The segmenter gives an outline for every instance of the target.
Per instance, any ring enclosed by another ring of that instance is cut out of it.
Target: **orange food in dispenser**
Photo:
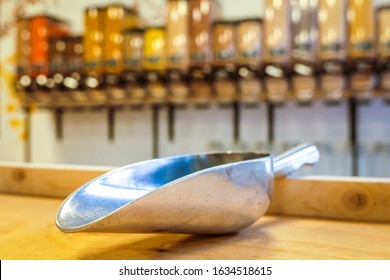
[[[70,34],[69,28],[66,22],[60,20],[49,16],[42,15],[31,18],[30,30],[31,34],[31,65],[32,63],[31,75],[34,77],[41,74],[48,75],[49,67],[49,49],[48,44],[49,38],[54,37],[68,35]]]

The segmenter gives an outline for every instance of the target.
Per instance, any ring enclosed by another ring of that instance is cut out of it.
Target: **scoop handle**
[[[318,148],[313,144],[308,143],[304,143],[293,148],[281,154],[275,158],[274,165],[274,177],[277,178],[285,177],[297,170],[303,165],[314,165],[319,161],[320,155]]]

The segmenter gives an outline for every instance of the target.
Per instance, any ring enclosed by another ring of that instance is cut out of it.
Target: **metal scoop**
[[[62,232],[78,232],[82,231],[97,232],[165,232],[211,234],[224,234],[238,231],[249,226],[263,216],[269,206],[273,191],[274,177],[284,177],[297,169],[304,164],[315,164],[319,159],[319,151],[313,144],[302,144],[277,157],[273,164],[273,155],[267,153],[243,152],[205,153],[155,159],[129,165],[116,169],[101,176],[84,185],[74,192],[63,202],[57,214],[56,224]]]

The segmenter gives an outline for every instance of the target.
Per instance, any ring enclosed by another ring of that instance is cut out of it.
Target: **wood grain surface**
[[[306,216],[307,217],[327,218],[351,220],[383,222],[390,222],[390,179],[386,178],[339,177],[325,176],[313,176],[294,179],[289,178],[285,179],[275,180],[275,186],[274,193],[268,213],[277,214]]]
[[[267,214],[277,214],[310,217],[365,221],[390,222],[390,178],[382,178],[342,177],[318,176],[313,176],[293,179],[291,178],[275,180],[274,194]],[[8,193],[59,198],[63,199],[80,186],[100,175],[113,169],[114,167],[80,166],[70,165],[55,165],[16,163],[0,163],[0,193]]]
[[[236,234],[220,236],[203,236],[184,234],[120,234],[80,233],[66,234],[59,231],[54,223],[57,210],[63,199],[45,198],[16,195],[0,194],[0,259],[90,259],[151,259],[155,260],[166,259],[390,259],[390,224],[303,218],[267,215],[250,227]]]
[[[5,193],[22,194],[26,195],[50,197],[64,198],[76,189],[91,180],[100,175],[113,169],[115,167],[102,167],[94,166],[72,165],[39,164],[35,163],[20,163],[0,162],[0,192]]]

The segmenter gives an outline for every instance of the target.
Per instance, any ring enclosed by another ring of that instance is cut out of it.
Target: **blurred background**
[[[300,170],[297,176],[308,174],[383,177],[390,176],[390,1],[351,0],[347,1],[317,0],[271,0],[209,1],[159,0],[114,2],[107,0],[0,0],[0,161],[118,166],[156,157],[220,150],[262,150],[277,154],[298,143],[313,142],[321,149],[321,161],[316,167]]]

